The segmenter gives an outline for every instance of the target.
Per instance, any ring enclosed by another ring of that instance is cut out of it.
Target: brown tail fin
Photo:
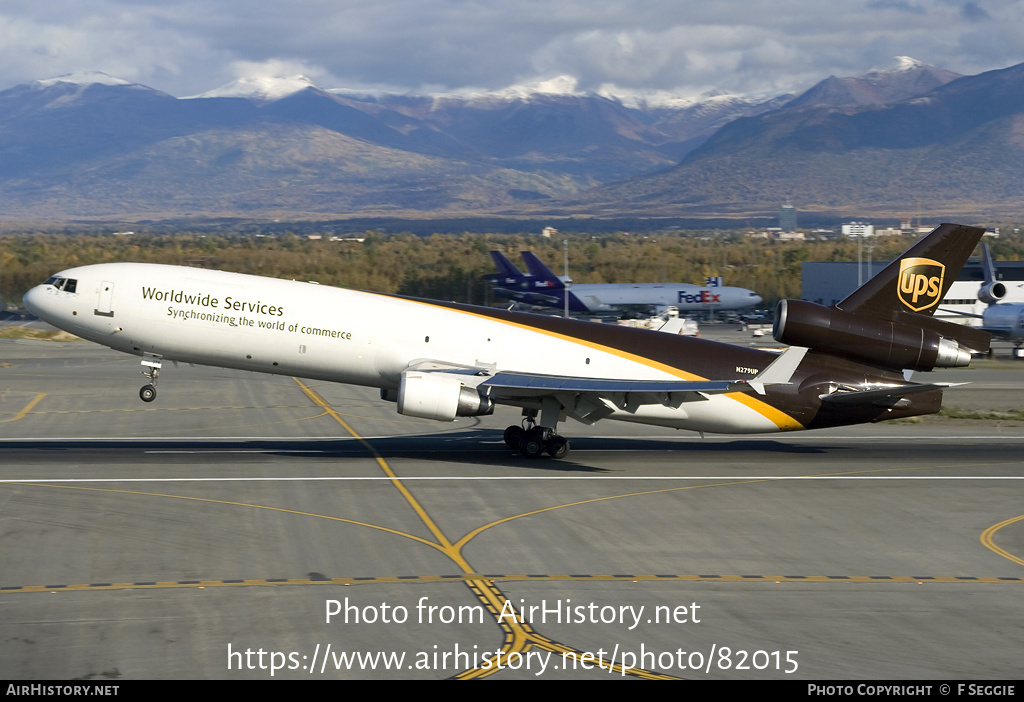
[[[932,316],[984,234],[984,228],[944,223],[923,238],[866,283],[836,305],[837,309],[856,314],[930,329],[975,351],[988,350],[989,335],[980,330],[936,319]]]
[[[982,228],[953,224],[941,224],[870,280],[836,305],[841,310],[886,319],[895,319],[903,313],[932,315],[985,232]]]

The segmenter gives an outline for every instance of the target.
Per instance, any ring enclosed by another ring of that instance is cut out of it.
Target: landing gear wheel
[[[504,430],[504,441],[508,447],[514,450],[519,448],[521,442],[525,431],[522,427],[515,425],[511,425]]]
[[[551,458],[560,459],[565,458],[569,452],[569,443],[566,438],[559,436],[554,436],[545,443],[545,449]]]
[[[141,364],[145,369],[140,372],[148,378],[149,383],[141,388],[139,392],[140,398],[145,402],[152,402],[156,397],[157,392],[156,389],[157,380],[162,363],[162,357],[156,354],[144,353]]]
[[[520,442],[519,447],[520,452],[526,457],[531,459],[540,457],[544,451],[543,428],[537,427],[524,433]]]

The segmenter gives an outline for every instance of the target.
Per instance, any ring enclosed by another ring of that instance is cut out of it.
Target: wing
[[[685,402],[703,401],[713,394],[751,390],[750,385],[741,381],[647,381],[586,378],[574,378],[502,372],[488,378],[477,387],[496,402],[513,403],[517,401],[554,398],[568,415],[586,424],[591,424],[619,410],[634,412],[642,405],[658,404],[677,409]]]
[[[765,395],[764,385],[788,384],[795,370],[807,352],[807,348],[791,347],[751,380],[640,380],[561,376],[447,366],[441,363],[425,362],[409,370],[418,373],[439,373],[458,376],[463,386],[471,386],[492,402],[512,404],[538,401],[553,397],[568,415],[584,423],[591,424],[619,410],[634,412],[641,406],[655,404],[676,408],[687,402],[707,401],[711,395],[738,392],[754,392]]]

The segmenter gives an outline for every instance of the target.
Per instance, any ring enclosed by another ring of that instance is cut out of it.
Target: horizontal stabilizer
[[[543,305],[554,305],[562,302],[562,298],[535,292],[496,287],[492,290],[497,296],[528,304]]]
[[[984,315],[975,314],[952,309],[943,308],[939,308],[938,311],[953,316],[958,316],[975,318],[982,319],[984,318]]]
[[[966,383],[928,383],[885,387],[862,390],[830,393],[819,396],[823,403],[835,405],[872,405],[887,406],[910,394],[938,390],[965,384]]]

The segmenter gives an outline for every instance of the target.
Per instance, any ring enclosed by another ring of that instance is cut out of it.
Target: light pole
[[[565,279],[563,290],[564,306],[564,310],[563,314],[564,318],[568,318],[569,314],[568,310],[569,306],[569,302],[568,298],[570,282],[569,283],[568,264],[568,240],[563,238],[564,277]]]

